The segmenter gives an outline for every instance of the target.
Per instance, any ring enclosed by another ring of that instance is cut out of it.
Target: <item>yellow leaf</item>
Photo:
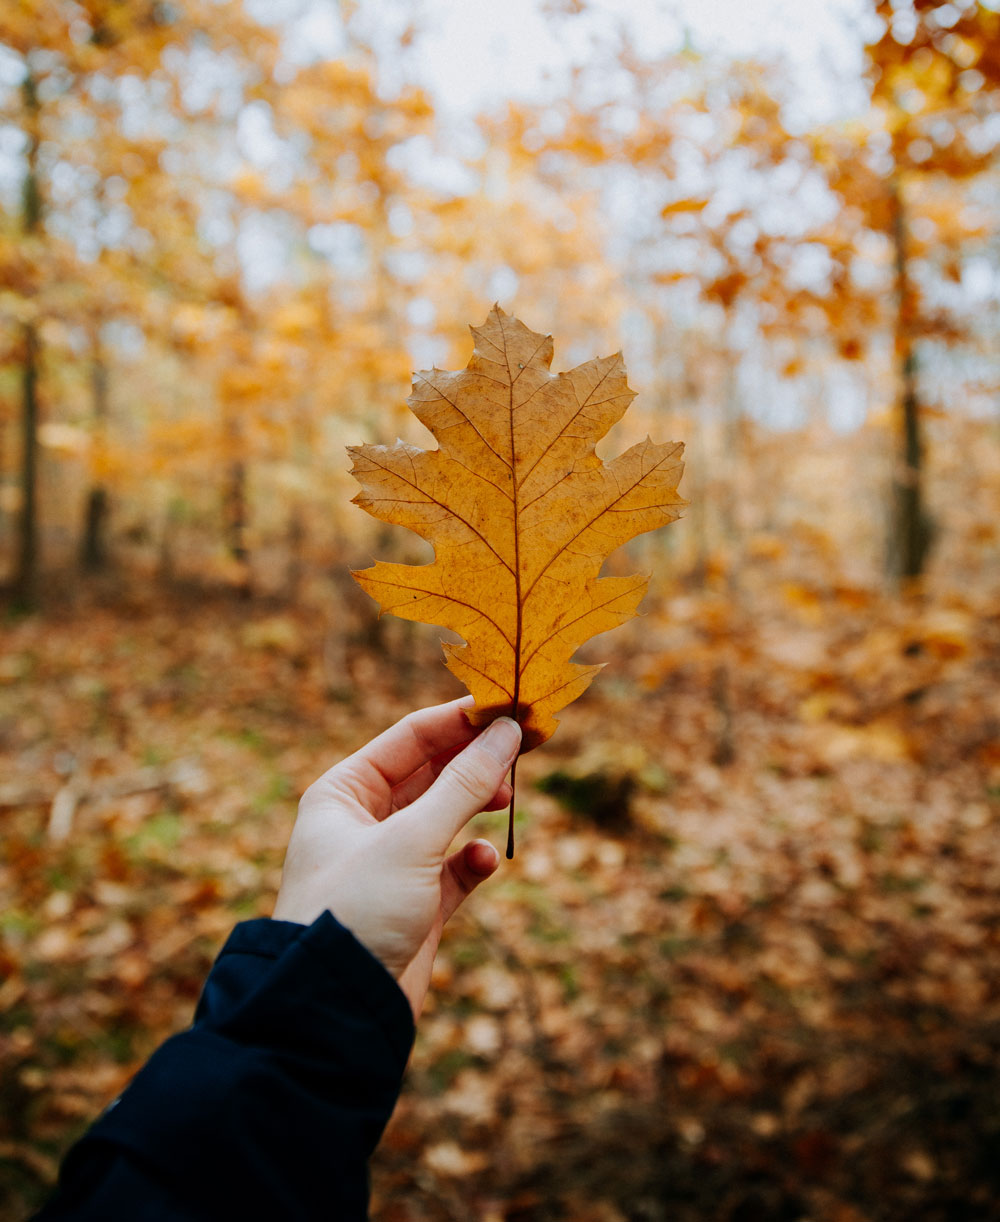
[[[583,692],[600,667],[574,664],[569,658],[588,638],[631,619],[647,587],[647,576],[597,577],[605,557],[628,539],[677,519],[684,501],[675,490],[682,471],[681,444],[642,442],[605,465],[593,447],[623,415],[632,399],[621,354],[595,359],[561,374],[550,373],[553,342],[495,307],[483,327],[473,331],[476,349],[465,371],[433,370],[416,375],[409,406],[440,442],[440,449],[425,451],[405,443],[351,447],[354,474],[363,488],[354,501],[374,516],[407,527],[434,543],[436,560],[424,566],[381,563],[353,575],[385,612],[454,629],[467,643],[444,646],[449,666],[477,698],[469,719],[478,726],[506,713],[523,726],[523,751],[543,743],[556,729],[555,713]]]
[[[660,214],[662,218],[672,215],[687,213],[699,213],[704,210],[710,201],[706,199],[687,198],[673,201],[662,208]]]

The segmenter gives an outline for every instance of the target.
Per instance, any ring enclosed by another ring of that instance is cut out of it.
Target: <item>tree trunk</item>
[[[17,562],[13,585],[15,606],[31,610],[37,603],[40,554],[38,531],[38,436],[39,414],[38,390],[39,346],[38,330],[34,321],[27,321],[22,327],[23,355],[21,386],[22,411],[21,496]],[[29,69],[22,84],[22,96],[25,112],[26,170],[22,188],[22,230],[27,237],[36,233],[41,224],[42,207],[37,165],[39,142],[38,119],[39,103],[35,79]]]
[[[246,540],[247,522],[246,481],[246,463],[240,459],[230,463],[224,508],[226,541],[230,554],[239,566],[240,576],[236,587],[240,597],[249,598],[251,593],[250,556]]]
[[[38,341],[35,326],[29,323],[23,327],[24,352],[21,383],[22,401],[21,503],[18,539],[18,554],[14,582],[14,602],[19,608],[27,610],[37,605],[38,591],[39,554],[37,500],[38,450],[38,427],[39,415],[37,391],[38,365]]]
[[[81,545],[81,563],[84,570],[91,573],[103,570],[107,565],[108,555],[106,535],[109,512],[109,496],[106,488],[98,479],[94,479],[86,498],[83,535]],[[108,371],[99,337],[94,342],[91,370],[91,382],[95,441],[100,449],[103,443],[108,413]]]
[[[109,514],[109,503],[107,490],[99,484],[91,487],[86,498],[84,521],[84,531],[81,552],[81,563],[85,571],[92,573],[100,572],[107,567],[106,527]]]
[[[889,564],[892,575],[900,582],[911,582],[919,579],[923,572],[931,540],[931,523],[925,508],[923,494],[924,449],[922,436],[918,387],[918,367],[913,334],[915,307],[914,293],[909,277],[907,231],[903,200],[898,182],[893,184],[892,193],[897,306],[895,348],[900,377],[897,423],[898,449],[893,479],[892,500],[892,525],[889,546]]]

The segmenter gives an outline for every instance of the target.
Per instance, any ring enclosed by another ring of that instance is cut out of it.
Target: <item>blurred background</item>
[[[638,398],[601,450],[615,454],[646,435],[687,444],[686,517],[612,556],[608,571],[653,573],[643,617],[582,651],[609,667],[519,771],[518,856],[448,931],[404,1095],[375,1165],[373,1217],[381,1222],[1000,1219],[1000,265],[1000,17],[995,0],[759,0],[754,4],[668,0],[380,0],[18,0],[0,12],[0,1221],[20,1219],[48,1192],[62,1151],[168,1033],[186,1026],[209,964],[235,920],[269,913],[298,794],[320,770],[413,707],[461,694],[441,660],[438,630],[377,616],[348,574],[373,558],[420,561],[427,548],[355,509],[346,444],[430,439],[404,406],[414,368],[462,368],[493,301],[556,341],[556,370],[622,348]],[[503,816],[481,816],[476,830],[501,843]]]

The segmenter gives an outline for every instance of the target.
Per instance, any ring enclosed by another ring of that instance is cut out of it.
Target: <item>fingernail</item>
[[[498,717],[486,728],[477,740],[484,750],[500,763],[509,764],[517,753],[521,740],[521,730],[517,723],[508,717]]]

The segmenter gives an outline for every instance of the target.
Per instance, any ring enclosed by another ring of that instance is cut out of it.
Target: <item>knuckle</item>
[[[478,879],[474,880],[462,869],[460,865],[453,861],[449,863],[449,869],[460,898],[464,898],[469,895],[477,884]]]
[[[321,781],[315,781],[305,789],[299,800],[298,809],[299,815],[308,815],[311,811],[322,803],[323,797]]]
[[[476,762],[468,758],[469,752],[453,761],[446,769],[445,773],[450,784],[478,803],[490,798],[495,789],[495,779],[487,774],[485,770],[477,766]]]
[[[426,731],[424,724],[424,719],[421,715],[422,710],[417,710],[408,714],[403,718],[403,722],[413,737],[421,751],[426,755],[430,756],[433,752],[433,744]]]

